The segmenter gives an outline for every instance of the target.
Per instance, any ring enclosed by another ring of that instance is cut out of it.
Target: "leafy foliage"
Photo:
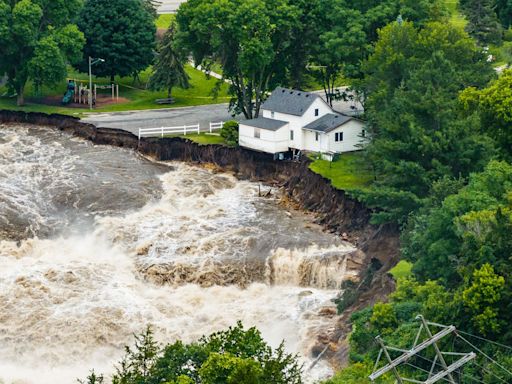
[[[288,0],[191,0],[181,5],[177,15],[177,22],[179,26],[181,45],[191,52],[196,64],[209,68],[213,62],[218,62],[222,65],[223,76],[231,82],[231,92],[234,97],[231,106],[234,112],[243,113],[246,118],[258,117],[260,108],[267,91],[284,79],[287,64],[291,55],[290,49],[292,30],[298,25],[300,10]]]
[[[155,37],[156,29],[153,15],[149,10],[146,3],[140,0],[113,0],[109,1],[97,0],[87,0],[80,14],[78,24],[80,29],[86,37],[86,44],[84,50],[84,57],[102,58],[106,61],[95,66],[94,73],[100,76],[110,76],[112,81],[115,75],[124,76],[135,75],[145,69],[153,62],[154,56]],[[86,59],[80,66],[81,71],[88,72],[88,63]]]
[[[66,77],[66,64],[81,59],[81,51],[84,44],[84,36],[72,22],[83,3],[79,0],[41,0],[37,1],[29,0],[0,0],[0,72],[8,75],[10,87],[18,93],[18,105],[24,105],[24,90],[28,80],[32,79],[38,89],[44,84],[54,85]]]
[[[238,146],[239,134],[239,126],[238,122],[233,120],[234,121],[229,121],[224,123],[222,129],[221,127],[220,133],[221,137],[225,140],[226,144],[230,146]]]
[[[401,23],[395,22],[382,29],[374,52],[365,65],[366,75],[362,89],[367,96],[366,109],[372,140],[367,149],[368,157],[376,172],[377,179],[372,189],[361,196],[368,206],[381,209],[374,216],[374,221],[378,223],[393,221],[404,223],[409,214],[422,206],[436,182],[446,177],[467,177],[470,172],[483,169],[493,152],[492,144],[489,138],[479,133],[478,119],[473,117],[463,118],[457,98],[459,92],[469,86],[481,87],[487,83],[492,76],[492,70],[487,64],[483,55],[471,39],[462,30],[438,23],[428,23],[422,30],[407,22]]]
[[[476,113],[482,122],[482,132],[494,138],[508,159],[512,159],[512,70],[506,70],[499,78],[491,83],[487,88],[480,90],[472,87],[465,90],[461,93],[460,98],[466,110],[470,115]]]
[[[135,336],[135,346],[126,348],[126,355],[117,367],[117,371],[112,380],[112,384],[158,384],[162,383],[181,384],[236,384],[240,383],[255,384],[301,384],[302,367],[298,364],[296,356],[285,354],[283,344],[275,350],[268,346],[254,327],[245,331],[240,321],[236,326],[203,338],[196,343],[184,344],[181,340],[160,349],[154,339],[150,326],[141,334]],[[103,382],[103,376],[98,376],[93,371],[84,383],[91,384]]]

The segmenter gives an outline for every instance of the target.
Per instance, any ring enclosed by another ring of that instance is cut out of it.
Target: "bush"
[[[239,123],[235,120],[231,121],[225,122],[220,132],[221,138],[222,136],[225,140],[226,144],[233,147],[238,146],[239,132]]]
[[[503,40],[507,42],[512,42],[512,29],[508,29],[504,31]]]

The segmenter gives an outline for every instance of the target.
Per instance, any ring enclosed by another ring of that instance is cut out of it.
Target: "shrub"
[[[235,120],[231,121],[225,122],[220,132],[221,137],[223,137],[228,146],[234,146],[232,147],[238,146],[239,130],[239,123]]]

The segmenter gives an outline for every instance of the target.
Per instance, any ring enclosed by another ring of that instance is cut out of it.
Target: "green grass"
[[[397,280],[400,278],[406,278],[411,276],[412,274],[412,268],[413,264],[407,261],[403,260],[401,260],[395,267],[391,269],[389,273]]]
[[[175,15],[173,14],[161,14],[156,21],[156,25],[158,29],[168,29],[173,21],[175,20]]]
[[[194,134],[184,135],[178,136],[184,138],[185,138],[201,145],[226,145],[224,138],[217,134],[203,133],[199,133],[201,134]]]
[[[459,1],[457,0],[445,0],[445,3],[450,12],[450,20],[451,24],[462,28],[466,27],[467,21],[464,17],[459,10],[458,5],[459,7]]]
[[[355,152],[341,155],[338,160],[331,162],[319,159],[314,160],[310,165],[310,169],[314,172],[319,174],[331,180],[333,186],[338,189],[347,191],[360,190],[364,189],[370,185],[373,179],[372,174],[366,167],[361,153]]]
[[[148,80],[150,73],[150,68],[139,75],[141,84],[134,84],[132,78],[116,78],[115,80],[120,86],[120,96],[128,99],[126,103],[113,104],[100,108],[95,109],[96,112],[106,112],[155,109],[191,106],[209,104],[224,103],[229,101],[227,84],[222,84],[218,97],[214,98],[211,93],[218,80],[213,78],[207,79],[205,74],[187,65],[187,73],[189,74],[191,87],[187,89],[174,88],[172,95],[176,102],[170,106],[157,105],[154,100],[167,97],[166,91],[156,92],[145,89],[144,85]],[[15,98],[0,97],[0,109],[22,110],[29,112],[61,113],[71,115],[80,115],[89,111],[85,109],[60,106],[52,106],[41,104],[41,97],[34,97],[34,90],[31,84],[28,84],[25,94],[27,103],[25,107],[17,107]],[[66,80],[55,87],[43,87],[42,96],[62,96],[66,88]],[[79,80],[86,80],[88,75],[70,72],[69,77]],[[109,80],[105,78],[94,78],[94,82],[100,84],[108,84]],[[0,95],[4,90],[0,89]]]

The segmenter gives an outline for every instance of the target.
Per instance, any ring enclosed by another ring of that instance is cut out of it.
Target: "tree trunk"
[[[24,85],[21,85],[16,88],[17,93],[17,106],[22,106],[25,104],[24,93]]]
[[[167,98],[170,99],[171,97],[172,87],[169,87],[167,91]]]
[[[115,80],[115,75],[111,74],[110,79],[111,84],[113,84]]]

